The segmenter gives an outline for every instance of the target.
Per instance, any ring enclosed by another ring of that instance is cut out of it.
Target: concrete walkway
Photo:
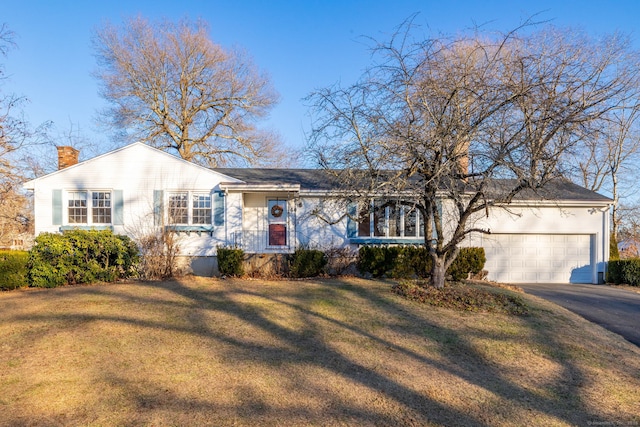
[[[542,298],[555,303],[605,328],[622,336],[627,340],[640,347],[640,293],[628,290],[602,285],[572,284],[518,284],[525,292]]]

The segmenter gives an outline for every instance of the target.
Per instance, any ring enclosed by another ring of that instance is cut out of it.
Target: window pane
[[[193,224],[211,224],[211,194],[193,194],[192,197],[192,206]]]
[[[385,207],[381,206],[384,204],[382,201],[376,200],[374,203],[374,236],[385,236],[385,231],[386,211]]]
[[[286,222],[287,208],[287,204],[286,200],[268,200],[268,219],[270,223],[281,223]]]
[[[371,223],[370,216],[370,204],[365,205],[361,208],[360,213],[358,224],[358,237],[370,237],[370,227]]]
[[[396,237],[400,236],[401,222],[400,205],[394,205],[389,205],[388,210],[389,228],[388,237]]]
[[[188,224],[188,196],[186,192],[184,193],[173,193],[169,194],[168,207],[168,211],[169,223],[176,224]]]
[[[405,236],[410,237],[415,237],[417,229],[417,216],[418,212],[417,209],[409,207],[405,207],[404,224]]]
[[[68,222],[71,224],[87,224],[87,197],[86,192],[71,192],[68,196]]]
[[[110,192],[92,192],[92,219],[93,223],[102,224],[111,224],[111,203]]]

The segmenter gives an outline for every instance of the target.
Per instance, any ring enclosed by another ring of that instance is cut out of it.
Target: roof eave
[[[222,182],[219,189],[230,192],[277,192],[300,193],[300,184],[267,183],[263,183],[259,184],[255,183],[244,183]]]

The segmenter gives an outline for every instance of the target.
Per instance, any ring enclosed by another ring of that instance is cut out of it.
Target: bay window
[[[358,216],[357,233],[357,237],[362,238],[374,237],[379,238],[417,238],[424,237],[422,218],[419,210],[414,206],[374,199],[367,205],[361,208]]]

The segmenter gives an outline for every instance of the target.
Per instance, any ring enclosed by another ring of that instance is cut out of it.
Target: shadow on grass
[[[208,413],[207,422],[239,420],[240,425],[252,421],[322,424],[341,423],[367,425],[416,425],[435,424],[477,426],[490,425],[490,421],[444,403],[437,398],[373,367],[359,358],[338,350],[324,333],[327,325],[352,337],[386,348],[422,367],[416,376],[444,372],[508,401],[517,401],[521,408],[538,412],[571,424],[586,424],[600,419],[580,399],[580,386],[586,378],[556,337],[557,331],[547,331],[538,325],[530,325],[527,329],[536,343],[554,351],[553,359],[562,365],[563,371],[549,388],[552,392],[550,396],[542,396],[513,382],[475,347],[468,336],[430,321],[414,312],[415,305],[405,303],[383,287],[338,280],[310,282],[290,282],[292,289],[256,289],[231,280],[212,288],[176,280],[165,282],[146,282],[132,284],[146,292],[124,292],[122,287],[98,286],[77,288],[65,295],[72,303],[74,296],[101,298],[108,295],[117,304],[128,307],[153,307],[159,313],[173,313],[173,320],[169,322],[160,318],[142,318],[131,313],[100,313],[69,310],[63,314],[8,319],[16,322],[33,320],[80,324],[103,321],[129,325],[149,331],[171,331],[198,337],[203,345],[225,356],[225,362],[281,371],[280,385],[323,402],[321,411],[291,399],[276,406],[265,399],[264,392],[240,383],[235,386],[211,384],[209,393],[217,393],[220,389],[233,390],[234,396],[222,401],[179,394],[152,381],[132,381],[122,372],[110,369],[97,373],[102,380],[132,397],[130,422],[151,422],[151,413],[160,410],[171,414],[174,421],[182,414],[193,412]],[[358,304],[377,313],[371,318],[386,328],[421,342],[429,342],[437,351],[437,357],[432,357],[375,333],[367,326],[368,318],[350,319],[348,315],[350,303]],[[393,404],[398,410],[351,401],[331,383],[301,374],[305,370],[323,372],[341,382],[365,389]],[[259,331],[274,340],[253,340],[213,320],[221,316],[251,330]],[[295,328],[274,319],[274,311],[294,313]],[[473,338],[511,339],[478,331]],[[323,304],[333,305],[329,315],[315,307]],[[347,316],[335,316],[343,309]]]

